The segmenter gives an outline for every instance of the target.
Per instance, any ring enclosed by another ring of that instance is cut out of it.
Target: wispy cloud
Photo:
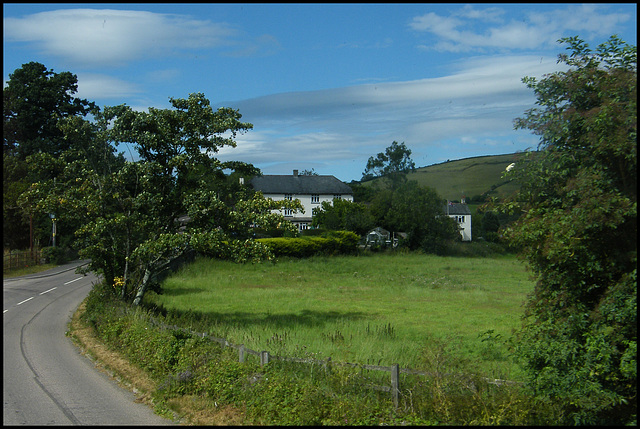
[[[33,44],[43,53],[59,57],[73,64],[88,66],[120,66],[134,61],[180,54],[201,49],[232,48],[234,52],[243,51],[245,55],[269,52],[278,44],[271,36],[260,36],[254,40],[240,32],[237,28],[229,24],[204,20],[173,14],[164,14],[141,11],[99,9],[71,9],[38,13],[20,18],[4,18],[4,37],[9,41]]]
[[[466,6],[446,16],[439,15],[433,12],[414,17],[408,25],[414,31],[431,35],[436,37],[432,43],[423,43],[418,46],[423,49],[431,49],[439,51],[462,52],[479,51],[489,49],[499,49],[504,50],[548,48],[554,46],[560,37],[579,34],[583,37],[606,36],[616,33],[616,27],[631,18],[628,14],[606,13],[606,6],[588,4],[584,5],[571,5],[563,9],[557,9],[544,12],[528,12],[525,5],[521,20],[503,21],[504,11],[497,7],[480,9],[470,6]],[[481,31],[475,30],[475,23],[492,24]]]
[[[499,145],[504,144],[503,154],[532,146],[532,139],[528,138],[517,146],[510,141],[516,139],[512,120],[534,105],[534,96],[520,80],[525,75],[538,77],[558,69],[555,59],[536,56],[494,56],[473,58],[457,64],[457,69],[446,77],[399,82],[361,85],[317,91],[283,93],[234,102],[219,103],[239,109],[244,119],[254,124],[254,130],[238,138],[238,148],[221,151],[221,158],[240,159],[254,163],[262,168],[286,159],[286,164],[306,168],[300,164],[311,159],[325,171],[337,168],[336,160],[353,161],[364,168],[367,158],[385,149],[393,140],[404,141],[413,152],[418,163],[423,162],[428,155],[430,162],[440,162],[432,156],[444,144],[455,142],[461,154],[476,151],[479,155],[489,147],[500,152]]]
[[[76,95],[78,98],[92,100],[99,98],[114,99],[118,100],[142,93],[143,89],[133,83],[107,75],[90,73],[78,73],[78,91]]]

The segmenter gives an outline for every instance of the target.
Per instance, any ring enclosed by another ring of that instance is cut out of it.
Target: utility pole
[[[30,219],[30,252],[32,260],[34,259],[33,232],[33,216],[31,213],[29,217]]]
[[[56,220],[57,220],[54,213],[51,213],[50,216],[52,220],[53,223],[52,236],[53,247],[56,247]]]

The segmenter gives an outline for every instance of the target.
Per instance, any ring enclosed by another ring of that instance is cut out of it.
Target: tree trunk
[[[152,273],[149,268],[145,268],[144,275],[141,283],[138,287],[137,293],[133,301],[133,305],[138,306],[141,302],[148,287],[149,283]]]
[[[121,299],[124,301],[126,297],[126,291],[128,283],[128,270],[130,250],[130,245],[131,237],[128,227],[127,230],[127,235],[125,260],[125,264],[123,278],[123,284],[121,294]]]

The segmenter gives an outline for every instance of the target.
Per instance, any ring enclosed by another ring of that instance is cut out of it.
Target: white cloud
[[[432,163],[442,160],[433,155],[444,145],[454,145],[450,150],[480,155],[487,151],[506,153],[532,146],[530,138],[523,139],[517,147],[511,140],[518,140],[512,121],[534,105],[535,96],[520,80],[526,75],[539,77],[560,69],[554,58],[542,58],[538,56],[496,56],[470,58],[455,64],[457,68],[448,76],[402,82],[369,84],[315,91],[283,93],[235,102],[221,103],[238,109],[245,120],[254,124],[254,129],[238,139],[238,148],[220,151],[222,156],[253,163],[261,168],[268,165],[271,171],[288,171],[289,166],[311,159],[320,167],[315,170],[324,172],[339,165],[352,171],[351,176],[340,179],[358,179],[368,157],[382,151],[393,141],[405,142],[413,152],[417,164],[426,165],[426,158]]]
[[[492,22],[500,22],[505,12],[502,8],[496,7],[490,7],[480,10],[475,8],[471,5],[466,5],[456,14],[465,18],[476,19],[483,21]]]
[[[78,88],[77,97],[90,100],[106,98],[120,99],[129,97],[129,96],[141,93],[143,90],[133,83],[129,82],[109,76],[100,74],[84,73],[78,73]]]
[[[4,18],[4,38],[9,41],[32,43],[48,54],[64,58],[77,64],[98,66],[103,65],[119,65],[132,61],[160,56],[187,50],[228,46],[231,38],[237,34],[237,30],[227,24],[195,19],[179,15],[154,13],[141,11],[82,9],[72,9],[38,13],[21,18]]]
[[[418,32],[431,34],[438,39],[432,43],[422,43],[417,46],[421,49],[433,49],[439,51],[462,52],[487,49],[538,49],[556,46],[559,38],[578,34],[582,37],[593,36],[607,36],[615,33],[618,25],[631,17],[627,14],[607,13],[604,5],[586,4],[588,5],[570,5],[563,9],[558,9],[546,12],[529,12],[524,8],[522,19],[503,22],[501,9],[493,7],[480,10],[467,6],[444,17],[433,12],[414,17],[409,24],[410,28]],[[479,27],[477,23],[489,23],[493,26]]]
[[[360,117],[369,122],[383,122],[402,115],[413,115],[412,111],[423,111],[441,103],[447,107],[449,103],[465,104],[470,100],[481,100],[483,104],[521,100],[523,94],[529,91],[520,80],[526,75],[538,77],[559,68],[553,58],[544,59],[536,56],[504,56],[506,57],[472,58],[458,64],[458,70],[450,76],[401,82],[370,84],[324,90],[275,94],[242,101],[223,104],[239,108],[246,121],[264,120],[285,120],[289,123],[304,124],[343,121],[351,121],[352,126],[356,127],[351,118]]]

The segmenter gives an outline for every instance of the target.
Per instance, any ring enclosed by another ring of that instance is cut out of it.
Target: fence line
[[[237,349],[240,363],[244,363],[246,359],[247,353],[258,357],[261,366],[267,365],[271,360],[276,360],[308,364],[317,364],[323,366],[326,371],[330,371],[331,366],[350,366],[350,367],[376,371],[386,371],[390,372],[390,385],[383,386],[371,384],[367,384],[366,387],[373,389],[391,393],[392,399],[395,407],[397,408],[399,404],[400,384],[400,373],[432,377],[439,377],[464,376],[461,374],[435,373],[431,373],[408,368],[400,368],[398,364],[394,364],[390,366],[384,366],[342,362],[333,362],[330,356],[325,360],[298,358],[272,355],[267,351],[257,351],[246,348],[244,344],[236,345],[223,338],[215,337],[205,333],[200,333],[175,325],[167,325],[150,316],[151,323],[164,329],[183,331],[192,335],[218,342],[223,347],[229,347]],[[498,379],[493,379],[482,377],[483,381],[497,386],[510,385],[521,385],[521,382]]]
[[[22,251],[15,253],[11,253],[3,255],[3,270],[10,270],[16,268],[23,268],[30,265],[38,265],[41,263],[42,253],[41,249],[33,250],[33,254],[29,251]]]

